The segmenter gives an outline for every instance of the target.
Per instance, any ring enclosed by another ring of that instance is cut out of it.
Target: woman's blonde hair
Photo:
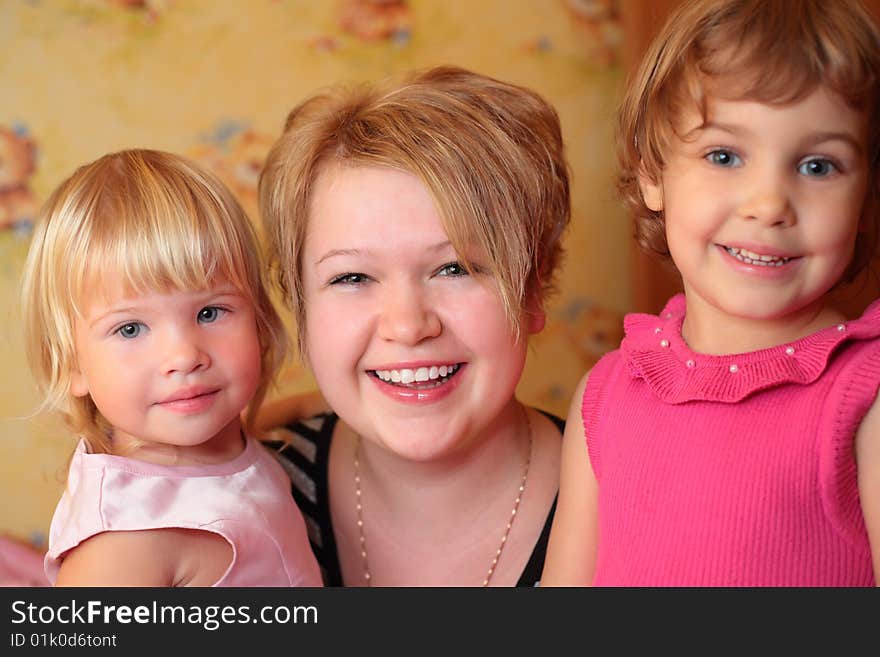
[[[620,108],[618,128],[619,192],[635,217],[637,241],[647,250],[669,257],[663,215],[646,206],[639,187],[639,174],[660,182],[666,154],[677,127],[675,119],[687,105],[696,106],[706,119],[708,90],[727,99],[745,99],[780,105],[800,100],[822,85],[839,94],[851,107],[865,114],[868,131],[867,152],[869,183],[863,209],[863,220],[854,258],[843,280],[851,280],[867,265],[876,250],[880,204],[880,34],[867,11],[857,0],[694,0],[683,4],[670,18],[650,46],[634,76],[630,79]]]
[[[528,293],[542,297],[553,288],[562,252],[561,238],[570,218],[569,180],[558,117],[551,105],[533,91],[459,68],[439,67],[409,76],[403,82],[350,89],[336,88],[302,102],[290,112],[283,133],[270,152],[258,184],[261,212],[270,244],[276,278],[298,322],[300,351],[305,355],[305,312],[301,265],[312,195],[318,175],[329,166],[377,166],[402,170],[417,176],[433,196],[451,243],[467,268],[466,245],[474,245],[485,253],[513,328],[517,331]]]
[[[287,350],[287,336],[265,287],[264,269],[255,230],[242,207],[219,179],[183,157],[153,150],[129,150],[107,155],[80,168],[58,186],[41,209],[24,269],[22,291],[26,354],[38,385],[45,397],[41,410],[58,410],[72,430],[86,438],[92,451],[109,451],[111,429],[89,396],[75,397],[70,390],[72,372],[77,368],[74,326],[95,286],[112,277],[132,292],[206,289],[219,279],[225,279],[253,303],[261,348],[262,380],[249,408],[248,418],[253,418]],[[120,372],[120,385],[124,385],[125,372]]]

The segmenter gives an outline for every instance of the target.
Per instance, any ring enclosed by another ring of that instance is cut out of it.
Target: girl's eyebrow
[[[687,138],[699,132],[714,129],[729,133],[735,136],[741,136],[749,133],[750,132],[746,127],[733,124],[724,123],[713,121],[706,121],[694,127],[682,137]]]
[[[89,328],[93,328],[94,326],[110,316],[117,314],[132,314],[137,312],[137,308],[130,306],[124,307],[112,307],[95,318],[89,323]]]
[[[845,143],[855,150],[857,154],[862,154],[863,150],[863,146],[857,138],[849,132],[845,131],[830,131],[824,131],[808,134],[803,142],[812,145],[833,141],[837,141]],[[714,129],[720,130],[736,136],[748,135],[751,131],[746,127],[733,124],[709,121],[706,122],[696,127],[686,134],[684,138],[690,137],[699,131]]]
[[[863,152],[863,147],[859,140],[854,137],[850,132],[840,132],[830,131],[816,133],[810,136],[809,142],[812,144],[817,144],[832,141],[839,141],[848,144],[860,156]]]
[[[226,297],[241,297],[242,295],[233,285],[225,285],[218,288],[209,288],[204,291],[193,299],[196,304],[207,303],[211,300]],[[90,322],[89,327],[91,328],[108,317],[117,314],[130,314],[135,315],[144,310],[137,305],[111,306]]]

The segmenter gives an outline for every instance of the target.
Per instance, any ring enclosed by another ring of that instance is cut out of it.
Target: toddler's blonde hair
[[[285,330],[267,292],[258,238],[243,208],[220,180],[185,157],[153,150],[128,150],[106,155],[78,169],[57,187],[40,211],[23,274],[22,300],[27,358],[45,401],[40,409],[60,411],[70,429],[86,438],[92,451],[109,452],[111,428],[89,396],[77,397],[70,392],[71,374],[77,367],[74,330],[75,319],[83,314],[90,295],[100,293],[101,281],[113,278],[131,292],[208,289],[216,280],[225,279],[254,305],[261,350],[262,380],[249,407],[248,418],[253,418],[288,348]],[[120,385],[125,385],[125,372],[120,372]]]

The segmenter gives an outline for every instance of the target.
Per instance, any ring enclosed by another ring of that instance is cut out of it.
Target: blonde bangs
[[[91,221],[77,221],[77,234],[73,235],[67,252],[70,264],[68,291],[73,299],[82,299],[84,292],[111,279],[133,293],[182,289],[203,290],[218,280],[225,279],[250,298],[259,274],[255,260],[253,236],[235,226],[245,227],[249,221],[231,198],[220,198],[216,190],[182,180],[181,171],[162,171],[163,176],[147,170],[126,181],[119,180],[111,185],[112,193],[97,189],[95,200],[79,210],[90,213]],[[194,172],[185,172],[191,178]],[[230,213],[242,215],[233,218]]]
[[[108,427],[90,399],[70,396],[70,374],[77,365],[73,331],[75,317],[85,315],[90,298],[110,292],[110,283],[135,296],[151,291],[202,290],[225,280],[254,305],[262,349],[263,379],[250,407],[257,409],[287,352],[287,335],[264,285],[261,254],[256,230],[233,195],[217,178],[180,156],[157,151],[133,150],[109,154],[79,169],[58,187],[41,209],[24,273],[22,289],[26,350],[36,381],[45,395],[41,410],[60,410],[70,427],[87,438],[93,449],[106,452]]]

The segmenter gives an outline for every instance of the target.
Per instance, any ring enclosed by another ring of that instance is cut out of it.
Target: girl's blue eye
[[[220,308],[212,306],[208,306],[200,310],[198,314],[198,321],[201,323],[213,323],[219,318],[224,311]]]
[[[722,167],[733,167],[740,166],[742,162],[741,158],[730,150],[722,149],[718,149],[710,152],[705,156],[705,159],[712,164]]]
[[[815,158],[803,162],[798,168],[799,173],[806,176],[813,177],[827,177],[838,170],[834,163],[824,158]]]
[[[136,322],[133,322],[122,325],[113,332],[125,339],[132,339],[138,337],[146,327],[142,323]]]
[[[454,277],[461,276],[467,276],[468,272],[463,265],[457,262],[451,262],[444,265],[437,271],[437,275]]]
[[[359,273],[346,273],[335,277],[330,280],[330,285],[344,284],[351,285],[357,285],[365,282],[369,279],[366,275]]]

